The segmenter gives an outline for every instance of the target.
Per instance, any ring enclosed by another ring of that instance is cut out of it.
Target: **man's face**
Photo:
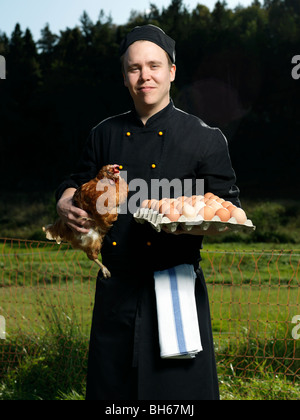
[[[166,52],[156,44],[148,41],[138,41],[129,46],[125,54],[124,61],[124,84],[128,88],[137,109],[142,110],[150,107],[157,112],[167,106],[170,100],[169,92],[171,82],[175,80],[176,65],[170,67]]]

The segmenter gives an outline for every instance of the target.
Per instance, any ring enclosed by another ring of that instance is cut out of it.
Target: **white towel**
[[[195,282],[196,276],[193,265],[184,264],[162,271],[154,272],[159,334],[160,348],[160,354],[162,358],[194,358],[202,349],[195,297]]]

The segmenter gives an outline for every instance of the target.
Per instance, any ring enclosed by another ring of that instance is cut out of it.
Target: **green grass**
[[[83,253],[71,250],[67,245],[58,246],[48,243],[17,241],[6,241],[1,243],[0,276],[0,310],[7,320],[7,341],[0,341],[0,359],[2,363],[2,377],[0,388],[0,399],[83,399],[84,393],[89,334],[92,313],[97,267],[89,261]],[[298,272],[299,266],[298,251],[289,244],[284,244],[285,251],[279,248],[267,251],[264,244],[236,244],[206,244],[202,264],[210,297],[213,328],[222,399],[299,399],[299,343],[291,338],[292,316],[300,313]]]
[[[0,348],[5,357],[5,371],[0,382],[0,400],[84,400],[85,388],[85,379],[87,366],[88,340],[75,315],[71,317],[52,308],[47,308],[40,316],[40,321],[45,321],[47,325],[46,330],[39,330],[34,333],[22,331],[0,344]],[[244,341],[240,336],[239,346],[231,345],[227,342],[220,346],[216,343],[216,348],[221,396],[222,400],[259,400],[263,399],[276,400],[285,400],[300,399],[299,375],[295,376],[300,368],[298,360],[298,365],[293,365],[289,359],[291,344],[286,345],[279,341],[279,346],[274,345],[275,339],[260,347],[257,340],[249,339],[245,331]],[[270,355],[275,356],[277,351],[281,355],[276,363],[269,358]],[[277,331],[277,336],[280,341],[283,336],[281,331]],[[236,357],[241,354],[245,357]]]
[[[300,373],[300,343],[292,338],[292,316],[300,314],[299,293],[300,230],[299,201],[255,203],[250,201],[243,203],[248,215],[257,227],[256,233],[249,235],[239,233],[205,240],[201,263],[206,279],[211,306],[213,330],[222,399],[271,399],[275,400],[300,399],[299,377]],[[7,340],[0,340],[0,399],[48,399],[79,400],[84,398],[89,335],[94,297],[97,266],[89,261],[83,253],[71,250],[69,246],[44,242],[0,240],[0,315],[5,315],[7,326]],[[55,219],[55,204],[50,195],[24,195],[16,197],[7,194],[0,205],[0,236],[44,240],[43,233],[40,228]]]
[[[300,396],[300,388],[299,384],[292,384],[288,381],[284,379],[283,380],[278,378],[274,379],[272,376],[268,377],[265,376],[264,380],[252,378],[248,380],[244,380],[237,378],[227,378],[219,380],[221,399],[229,401],[232,400],[238,401],[239,400],[299,400]]]

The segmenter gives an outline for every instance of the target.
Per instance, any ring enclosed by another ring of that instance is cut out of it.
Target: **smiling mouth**
[[[139,88],[138,87],[138,91],[140,91],[145,92],[150,91],[154,89],[154,87],[148,86],[144,86]]]

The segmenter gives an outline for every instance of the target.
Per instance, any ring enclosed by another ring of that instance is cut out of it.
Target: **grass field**
[[[300,237],[299,206],[297,202],[254,204],[249,201],[248,206],[252,219],[259,228],[253,235],[228,235],[225,240],[207,240],[202,254],[203,260],[201,264],[205,274],[211,304],[212,320],[222,399],[300,399],[300,341],[292,338],[292,317],[300,314],[299,285]],[[45,242],[2,240],[0,244],[0,314],[6,318],[6,340],[0,340],[0,399],[82,399],[84,394],[89,334],[95,290],[95,281],[98,269],[82,253],[71,250],[65,245],[60,246]],[[43,235],[39,227],[54,219],[53,202],[41,197],[37,205],[33,196],[32,207],[28,206],[28,196],[17,199],[22,211],[17,212],[16,203],[8,199],[0,204],[0,236],[42,240]]]
[[[66,245],[58,246],[49,243],[9,241],[1,244],[0,270],[1,288],[0,310],[7,320],[7,340],[0,342],[0,361],[2,365],[2,399],[55,399],[82,399],[84,392],[84,384],[90,324],[91,320],[97,269],[82,253],[71,250]],[[298,272],[299,266],[299,255],[297,250],[292,250],[290,244],[284,244],[285,250],[279,249],[266,250],[264,243],[248,244],[231,243],[219,245],[207,244],[203,253],[202,266],[206,276],[211,305],[212,319],[221,390],[223,399],[300,399],[300,390],[297,384],[299,377],[299,351],[299,343],[292,339],[291,332],[293,327],[291,320],[293,316],[300,313]],[[50,376],[53,381],[52,388],[48,386]]]

